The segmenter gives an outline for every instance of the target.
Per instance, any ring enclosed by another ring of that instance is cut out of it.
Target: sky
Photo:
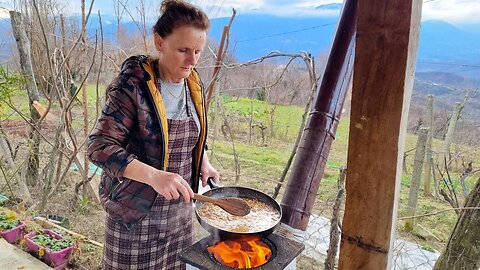
[[[193,3],[205,10],[211,18],[220,17],[229,17],[233,8],[237,9],[237,15],[249,13],[264,14],[269,14],[281,16],[334,16],[338,14],[338,10],[326,9],[319,10],[315,8],[321,5],[336,3],[342,3],[342,0],[189,0]],[[463,24],[480,23],[480,0],[424,0],[422,11],[422,20],[443,20],[455,25]],[[100,10],[102,14],[114,15],[113,0],[95,0],[94,5],[93,12],[96,13]],[[144,0],[145,5],[153,8],[148,8],[150,18],[155,18],[158,14],[160,0]],[[66,9],[71,10],[78,13],[80,9],[80,0],[56,0],[60,3],[64,3]],[[131,16],[137,16],[136,7],[138,0],[122,0],[123,3],[127,2],[131,12]],[[9,9],[13,8],[13,3],[19,0],[0,0],[0,6]],[[8,17],[8,13],[4,10],[0,9],[0,17]],[[127,20],[130,15],[124,14]]]
[[[262,13],[267,13],[281,15],[297,16],[314,15],[322,15],[331,13],[332,11],[325,10],[321,11],[315,10],[315,7],[326,4],[333,3],[341,3],[344,1],[338,0],[246,0],[224,0],[222,7],[220,12],[211,7],[216,2],[222,2],[222,0],[217,1],[201,0],[193,0],[193,3],[197,3],[204,6],[209,9],[215,10],[213,13],[223,13],[222,16],[228,16],[231,12],[232,7],[236,8],[238,14],[249,12]],[[422,20],[443,20],[453,24],[480,23],[480,0],[423,0],[422,13]]]

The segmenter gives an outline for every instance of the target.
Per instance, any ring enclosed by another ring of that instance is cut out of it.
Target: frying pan
[[[265,237],[272,233],[279,224],[281,219],[282,211],[280,205],[270,196],[260,191],[254,189],[243,187],[221,187],[210,177],[207,182],[212,189],[205,192],[203,195],[215,198],[234,197],[255,199],[266,204],[267,205],[272,207],[280,213],[280,217],[277,223],[269,228],[260,232],[248,233],[241,233],[226,231],[209,224],[198,214],[198,210],[206,203],[198,201],[195,202],[195,211],[197,219],[203,228],[213,235],[217,236],[221,239],[237,238],[241,236],[256,235],[260,235],[261,237]]]

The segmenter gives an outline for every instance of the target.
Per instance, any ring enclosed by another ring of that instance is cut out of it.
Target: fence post
[[[407,210],[407,216],[414,216],[416,212],[420,183],[425,155],[425,150],[426,142],[427,138],[428,128],[422,128],[421,127],[416,146],[416,150],[413,170],[410,188],[409,195]],[[408,232],[412,231],[415,222],[415,218],[410,218],[405,220],[405,230]]]

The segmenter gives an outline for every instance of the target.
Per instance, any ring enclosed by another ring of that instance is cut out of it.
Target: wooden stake
[[[80,240],[88,242],[92,244],[103,248],[103,244],[96,241],[92,240],[85,236],[67,229],[48,220],[42,217],[34,217],[34,221],[39,224],[46,228],[50,229],[52,228],[56,228],[65,232],[71,235],[76,238],[80,239]]]
[[[416,152],[414,161],[414,165],[409,194],[408,204],[407,209],[407,216],[414,216],[416,212],[421,177],[425,155],[425,149],[427,137],[428,129],[426,128],[422,128],[421,127],[416,146]],[[408,232],[412,231],[415,223],[415,218],[405,220],[405,230]]]

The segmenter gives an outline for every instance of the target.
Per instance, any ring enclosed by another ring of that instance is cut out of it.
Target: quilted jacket
[[[99,191],[102,204],[109,216],[129,229],[148,214],[155,200],[157,193],[151,186],[123,177],[123,173],[128,163],[135,159],[161,170],[167,168],[168,160],[168,129],[165,109],[160,92],[156,87],[156,75],[155,68],[158,60],[142,55],[128,58],[122,65],[121,72],[106,89],[106,101],[96,125],[88,139],[88,156],[92,162],[103,169]],[[199,174],[205,146],[207,126],[203,87],[196,71],[192,71],[187,81],[195,108],[198,114],[200,123],[200,131],[199,140],[193,152],[192,173],[192,189],[197,193],[199,182]]]

